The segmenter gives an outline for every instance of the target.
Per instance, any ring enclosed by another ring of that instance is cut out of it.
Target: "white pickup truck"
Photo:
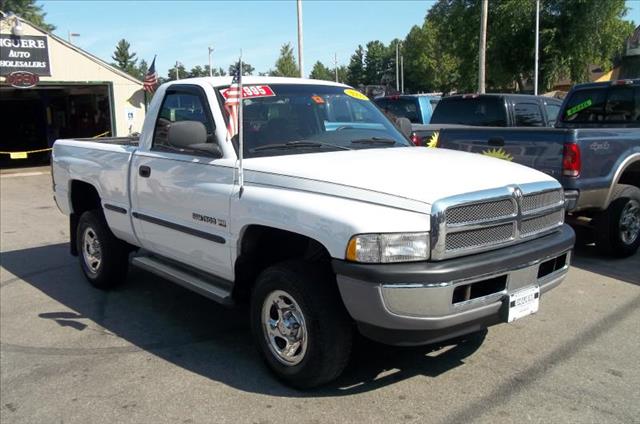
[[[455,151],[415,147],[366,97],[347,86],[329,82],[300,79],[244,77],[243,126],[244,137],[243,188],[239,187],[239,159],[237,138],[227,141],[228,114],[223,104],[230,77],[180,80],[162,85],[152,99],[140,138],[58,140],[54,146],[52,168],[56,201],[61,211],[70,216],[71,252],[79,257],[84,276],[96,287],[105,289],[124,281],[130,263],[228,305],[249,301],[253,336],[264,359],[275,375],[296,388],[313,387],[336,378],[348,363],[354,330],[383,343],[402,345],[434,343],[478,331],[500,322],[509,322],[537,311],[540,295],[561,283],[568,270],[575,234],[564,222],[564,197],[560,183],[541,172],[501,160]]]

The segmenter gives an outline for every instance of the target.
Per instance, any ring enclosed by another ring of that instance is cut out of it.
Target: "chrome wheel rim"
[[[288,366],[298,365],[304,358],[307,350],[308,340],[308,334],[304,316],[299,305],[291,295],[281,290],[277,290],[270,293],[264,300],[262,308],[262,326],[265,339],[270,350],[276,359],[281,363]]]
[[[94,229],[89,227],[84,230],[82,241],[82,251],[83,257],[87,270],[93,275],[97,274],[101,264],[101,260],[102,256],[101,251],[101,244]]]
[[[626,244],[629,245],[634,243],[640,235],[640,204],[637,200],[631,199],[625,206],[621,214],[619,224],[619,228],[621,240]]]

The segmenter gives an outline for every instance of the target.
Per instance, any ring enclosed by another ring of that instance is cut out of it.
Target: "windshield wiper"
[[[389,145],[393,145],[397,143],[396,141],[391,139],[379,137],[372,137],[368,138],[352,140],[351,143],[354,144],[376,144]]]
[[[268,145],[261,146],[251,149],[252,152],[275,149],[284,149],[307,148],[311,148],[328,147],[343,150],[352,150],[348,147],[342,146],[322,142],[314,141],[307,141],[301,140],[299,141],[292,141],[285,143],[268,144]]]

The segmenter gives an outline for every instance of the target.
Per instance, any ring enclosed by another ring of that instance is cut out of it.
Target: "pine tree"
[[[136,68],[136,61],[137,63],[136,53],[130,53],[130,44],[126,39],[121,39],[116,46],[116,48],[111,58],[115,61],[114,65],[125,72],[135,77],[137,76],[138,71]]]
[[[45,22],[46,13],[42,11],[42,7],[36,4],[36,0],[0,0],[0,10],[7,14],[12,13],[47,31],[51,32],[57,28],[53,25],[49,24]]]
[[[282,46],[280,51],[280,55],[275,64],[275,70],[270,70],[270,76],[295,77],[299,76],[299,69],[294,56],[293,49],[290,43],[287,43]]]

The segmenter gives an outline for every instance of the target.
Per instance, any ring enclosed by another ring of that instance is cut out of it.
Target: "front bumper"
[[[576,237],[573,231],[566,223],[556,232],[518,245],[474,255],[438,262],[424,262],[397,264],[357,264],[334,259],[333,264],[343,302],[364,336],[389,344],[408,345],[432,343],[480,330],[494,324],[505,321],[507,306],[505,301],[509,294],[537,283],[542,294],[560,284],[568,271],[571,251]]]

